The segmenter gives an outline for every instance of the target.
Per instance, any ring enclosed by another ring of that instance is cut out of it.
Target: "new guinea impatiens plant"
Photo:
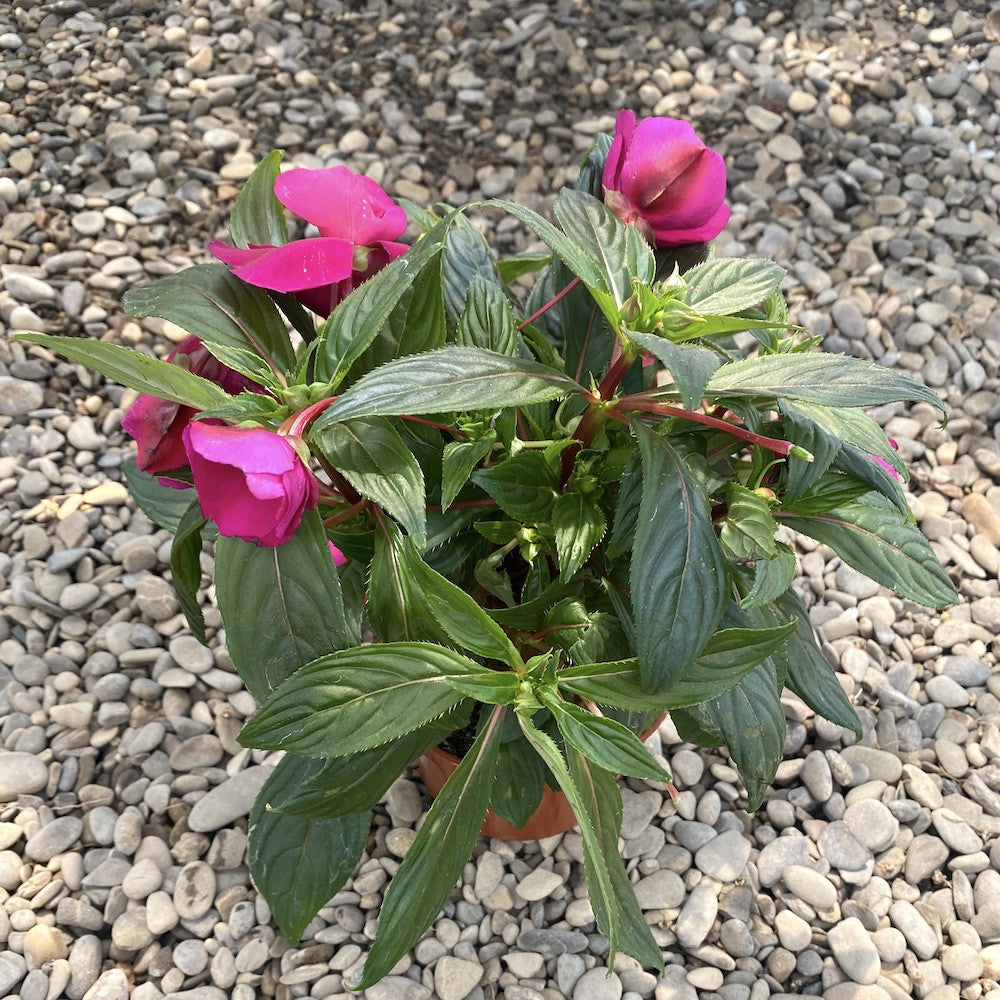
[[[173,533],[172,579],[193,634],[206,641],[199,597],[202,545],[215,541],[214,584],[231,660],[260,706],[239,736],[244,747],[282,752],[250,815],[249,862],[253,878],[290,943],[348,879],[364,853],[374,805],[416,758],[444,740],[461,755],[389,884],[358,989],[383,978],[433,922],[461,875],[489,809],[520,831],[549,787],[565,793],[579,827],[591,904],[610,947],[658,969],[662,958],[617,852],[622,809],[616,774],[666,784],[671,777],[638,738],[666,711],[683,738],[705,747],[726,746],[742,777],[750,810],[758,807],[780,760],[786,727],[779,694],[787,687],[824,718],[859,732],[853,708],[818,646],[794,588],[796,532],[828,545],[849,565],[918,604],[943,608],[957,593],[910,514],[902,486],[907,471],[866,405],[939,398],[909,375],[816,348],[818,339],[788,322],[780,267],[769,260],[713,257],[708,243],[727,223],[724,164],[686,122],[623,113],[583,160],[577,184],[553,201],[555,223],[517,203],[499,200],[459,209],[396,204],[378,185],[343,168],[281,170],[281,152],[265,157],[233,205],[229,240],[209,244],[218,262],[200,264],[127,292],[124,305],[136,317],[160,316],[192,334],[163,361],[108,343],[33,334],[19,337],[81,362],[142,393],[122,421],[140,446],[126,477],[138,506]],[[469,216],[470,209],[513,215],[547,249],[500,258]],[[315,226],[291,239],[285,208]]]

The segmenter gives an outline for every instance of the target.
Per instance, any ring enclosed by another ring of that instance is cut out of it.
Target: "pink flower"
[[[138,442],[137,463],[139,469],[154,475],[183,467],[188,464],[181,434],[195,413],[196,409],[146,394],[141,394],[122,418],[122,427]],[[181,364],[193,373],[218,384],[227,392],[234,395],[248,388],[259,388],[242,375],[217,360],[195,335],[186,338],[168,355],[167,360]]]
[[[358,285],[408,249],[407,245],[395,242],[407,226],[405,213],[375,181],[340,166],[322,169],[293,169],[277,177],[274,189],[279,202],[318,228],[320,236],[293,241],[282,246],[252,245],[244,250],[216,240],[208,244],[208,249],[238,277],[252,285],[276,291],[293,293],[304,305],[324,317]]]
[[[343,565],[347,562],[347,557],[333,542],[328,540],[328,544],[330,552],[334,564],[337,568]]]
[[[265,546],[276,546],[286,543],[295,532],[305,511],[318,505],[318,489],[316,480],[287,438],[264,428],[241,428],[193,420],[184,431],[183,439],[203,515],[216,523],[222,535],[241,538]]]
[[[722,157],[699,139],[688,122],[664,117],[650,117],[637,123],[633,112],[622,109],[616,120],[615,135],[604,166],[602,179],[606,203],[619,219],[640,229],[651,244],[658,247],[669,247],[706,242],[717,236],[727,223],[730,213],[723,201],[726,190],[726,172]]]

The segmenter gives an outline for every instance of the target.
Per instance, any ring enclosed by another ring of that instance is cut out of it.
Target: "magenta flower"
[[[286,543],[296,531],[305,511],[316,507],[318,500],[317,482],[287,437],[263,428],[240,428],[193,420],[183,432],[184,443],[203,515],[216,523],[221,534],[266,546],[276,546]]]
[[[182,437],[183,432],[197,410],[147,394],[141,394],[122,418],[122,428],[137,441],[137,464],[139,469],[154,475],[181,468],[188,464]],[[249,388],[258,389],[257,385],[216,359],[196,336],[188,336],[168,356],[166,360],[181,364],[193,373],[218,384],[229,394],[234,395]]]
[[[333,562],[336,567],[339,567],[343,565],[347,562],[347,557],[333,542],[328,540],[328,545]]]
[[[899,471],[888,461],[873,453],[870,453],[870,458],[880,466],[896,480],[902,480]],[[893,450],[898,450],[898,443],[893,439],[888,437],[888,441]]]
[[[649,117],[637,123],[633,112],[623,109],[616,118],[615,135],[604,166],[602,179],[606,204],[619,219],[640,229],[648,242],[657,247],[672,247],[709,241],[719,234],[729,219],[730,211],[723,201],[726,190],[726,172],[722,157],[699,139],[688,122],[664,117]]]
[[[341,166],[322,169],[293,169],[277,177],[274,188],[278,200],[287,208],[315,226],[321,235],[293,241],[280,246],[262,245],[238,248],[217,240],[208,244],[208,249],[239,278],[258,287],[291,294],[323,318],[356,287],[409,248],[396,241],[406,228],[406,214],[375,181]]]

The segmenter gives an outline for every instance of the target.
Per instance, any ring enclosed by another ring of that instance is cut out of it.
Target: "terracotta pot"
[[[539,807],[524,827],[517,829],[489,809],[480,832],[485,836],[511,840],[536,840],[566,832],[576,825],[575,817],[565,793],[545,787]],[[439,747],[433,747],[419,759],[418,765],[422,780],[432,798],[437,796],[447,779],[459,765],[459,759]]]
[[[567,798],[561,790],[555,790],[545,786],[539,806],[525,825],[517,829],[490,809],[486,814],[481,830],[483,836],[519,841],[540,839],[564,833],[576,826],[577,821]],[[419,759],[418,766],[421,777],[430,796],[434,798],[439,794],[445,782],[460,764],[459,759],[440,747],[433,747]],[[641,737],[644,742],[659,726],[666,717],[666,713]]]

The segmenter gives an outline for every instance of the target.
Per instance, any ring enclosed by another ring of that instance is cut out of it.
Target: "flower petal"
[[[373,179],[355,173],[342,166],[315,170],[302,168],[290,170],[280,175],[275,182],[275,194],[283,205],[317,227],[322,235],[342,238],[358,246],[370,245],[380,241],[397,239],[405,230],[407,223],[405,213]]]
[[[216,257],[229,265],[236,276],[252,285],[282,292],[296,292],[338,282],[350,276],[353,268],[354,245],[349,240],[331,237],[317,237],[290,242],[282,246],[238,248],[217,241],[208,244],[208,248]]]

